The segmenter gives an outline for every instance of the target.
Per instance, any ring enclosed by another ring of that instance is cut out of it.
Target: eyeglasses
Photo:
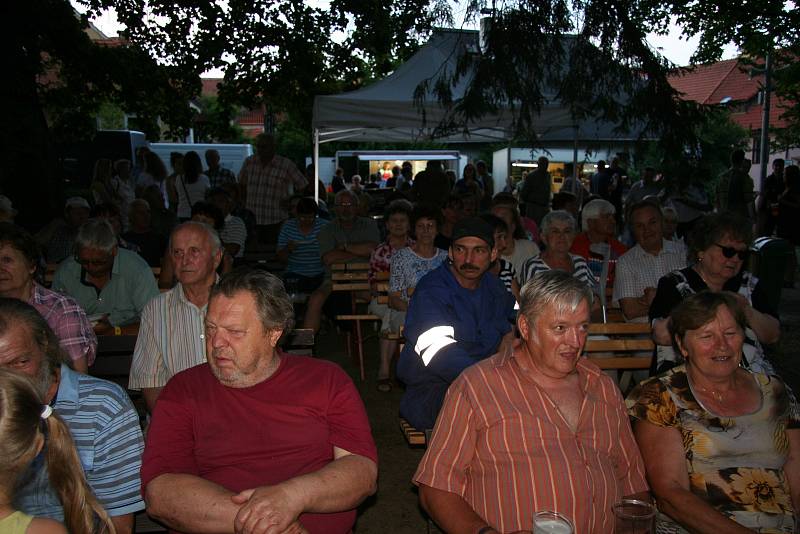
[[[749,250],[739,250],[733,247],[723,246],[717,243],[713,243],[721,249],[722,253],[725,258],[732,258],[736,255],[740,261],[745,261],[749,258],[750,252]]]

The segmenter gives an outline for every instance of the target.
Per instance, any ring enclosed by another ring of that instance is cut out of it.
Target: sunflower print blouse
[[[796,417],[797,411],[782,382],[777,377],[759,373],[751,373],[761,390],[762,402],[760,408],[752,414],[734,417],[721,417],[707,411],[695,398],[689,384],[684,364],[643,382],[632,391],[626,402],[630,416],[659,426],[676,428],[681,432],[691,491],[729,518],[757,532],[768,533],[793,532],[793,508],[783,468],[789,449],[787,428],[800,428]],[[658,531],[683,531],[665,528]]]

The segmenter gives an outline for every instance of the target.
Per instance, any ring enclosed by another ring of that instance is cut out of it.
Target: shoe
[[[383,379],[378,379],[377,384],[377,390],[381,392],[387,393],[391,391],[392,387],[391,380],[388,378],[381,378]]]

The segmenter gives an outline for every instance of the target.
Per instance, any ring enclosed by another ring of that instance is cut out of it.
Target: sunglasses
[[[717,243],[713,243],[721,249],[722,253],[725,258],[732,258],[736,255],[740,261],[745,261],[749,258],[750,252],[749,250],[739,250],[735,248],[723,246]]]

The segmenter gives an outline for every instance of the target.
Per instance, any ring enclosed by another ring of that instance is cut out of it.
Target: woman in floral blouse
[[[704,291],[690,296],[673,311],[671,328],[676,349],[685,359],[685,363],[640,384],[627,399],[629,412],[636,420],[634,432],[646,466],[647,476],[661,513],[657,532],[743,533],[747,532],[778,533],[794,531],[794,510],[800,510],[800,435],[796,406],[779,377],[740,368],[746,318],[734,295]]]

